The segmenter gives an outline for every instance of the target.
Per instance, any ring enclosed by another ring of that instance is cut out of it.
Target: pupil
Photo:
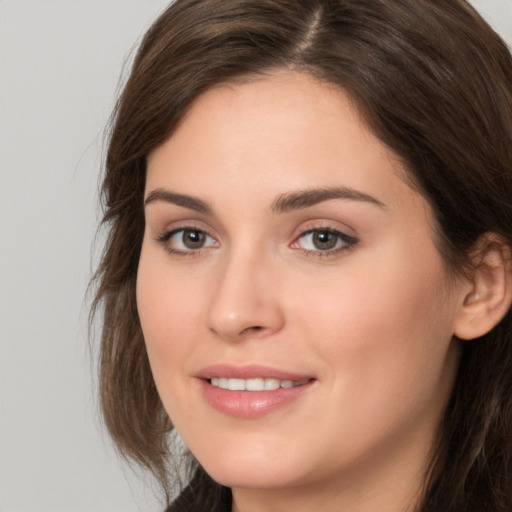
[[[200,248],[203,246],[205,239],[205,235],[203,232],[195,230],[185,230],[183,234],[183,242],[186,247],[190,249],[195,249]]]
[[[320,231],[314,233],[313,238],[313,243],[317,249],[327,250],[332,249],[336,246],[337,241],[337,237],[334,233],[327,231]]]

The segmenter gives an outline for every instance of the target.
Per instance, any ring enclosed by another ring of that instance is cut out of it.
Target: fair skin
[[[411,512],[418,497],[444,408],[452,388],[460,350],[453,337],[463,326],[472,285],[468,280],[451,278],[433,240],[433,216],[428,202],[407,184],[399,161],[365,126],[347,95],[305,75],[282,72],[254,80],[213,88],[198,98],[174,134],[149,155],[146,188],[146,226],[137,280],[138,310],[156,385],[165,407],[181,437],[213,479],[233,489],[234,512],[291,511]],[[253,378],[259,370],[262,378],[291,373],[295,392],[269,407],[252,391],[211,390],[215,371]]]

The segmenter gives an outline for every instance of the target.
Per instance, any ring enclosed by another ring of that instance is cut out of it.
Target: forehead
[[[189,166],[197,179],[206,167],[212,173],[217,164],[222,166],[223,178],[245,175],[244,170],[251,170],[262,177],[273,170],[274,178],[280,177],[283,165],[319,177],[318,169],[321,163],[332,165],[347,172],[352,168],[364,166],[365,161],[376,158],[389,164],[396,171],[403,171],[397,157],[380,140],[375,137],[362,120],[352,99],[340,89],[302,73],[281,72],[237,83],[223,84],[210,89],[197,98],[171,137],[148,156],[149,181],[157,168],[175,172],[176,179],[179,170]]]
[[[232,215],[253,207],[269,209],[279,196],[310,188],[346,187],[374,197],[398,216],[414,216],[423,222],[426,218],[431,229],[434,223],[431,206],[410,183],[407,172],[399,157],[372,133],[363,120],[352,98],[341,89],[302,73],[280,72],[241,83],[223,84],[210,89],[197,98],[173,134],[148,156],[146,194],[158,188],[166,188],[178,193],[198,197],[220,212],[220,205]]]

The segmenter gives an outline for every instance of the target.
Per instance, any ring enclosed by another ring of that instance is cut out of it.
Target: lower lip
[[[206,402],[220,412],[227,415],[242,418],[257,418],[265,415],[287,405],[292,402],[298,399],[310,389],[314,381],[312,380],[305,384],[300,386],[289,388],[281,388],[270,391],[232,391],[214,386],[207,381],[201,379],[202,392]]]

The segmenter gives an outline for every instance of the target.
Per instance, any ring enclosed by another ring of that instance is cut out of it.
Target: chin
[[[222,467],[206,468],[205,469],[212,479],[222,485],[232,488],[257,489],[262,489],[283,488],[291,486],[295,483],[295,479],[289,470],[280,470],[268,464],[264,467],[239,467],[232,467],[226,468]]]
[[[290,486],[302,479],[297,470],[299,466],[293,462],[293,458],[279,455],[279,451],[268,457],[261,453],[259,457],[254,454],[247,454],[235,452],[231,455],[223,451],[213,460],[204,460],[198,459],[205,471],[219,484],[233,488],[245,488],[262,489],[281,488]]]

